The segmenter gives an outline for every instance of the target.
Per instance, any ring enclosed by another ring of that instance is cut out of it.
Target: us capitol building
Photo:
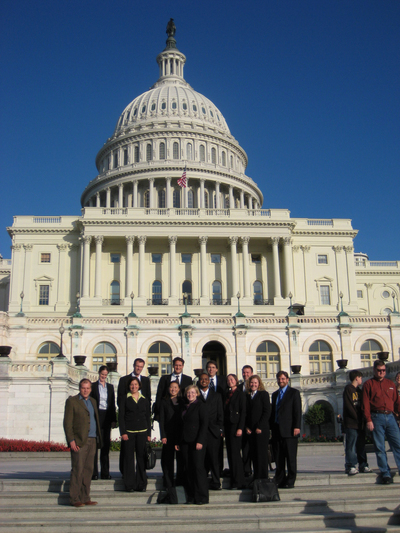
[[[399,312],[400,261],[370,261],[366,254],[354,252],[353,241],[357,233],[349,219],[292,219],[289,210],[263,207],[263,195],[254,180],[246,175],[247,155],[230,131],[222,112],[207,98],[194,90],[184,79],[185,55],[176,48],[175,27],[169,25],[166,47],[157,57],[159,78],[152,88],[129,103],[118,119],[114,132],[96,155],[97,177],[88,183],[81,196],[82,216],[15,216],[12,226],[7,229],[12,241],[12,260],[0,258],[0,345],[12,347],[9,356],[0,356],[1,437],[63,441],[62,420],[65,399],[76,392],[79,379],[87,374],[94,382],[99,365],[111,363],[111,382],[131,371],[134,358],[141,357],[151,369],[154,392],[160,375],[170,373],[173,356],[185,358],[184,372],[192,376],[210,358],[218,361],[220,373],[241,373],[242,366],[249,363],[263,378],[270,393],[276,389],[275,374],[280,369],[287,370],[302,395],[304,413],[315,401],[324,402],[335,414],[341,411],[341,397],[347,368],[365,368],[365,376],[371,376],[371,364],[378,352],[387,352],[391,375],[400,369],[400,316]]]

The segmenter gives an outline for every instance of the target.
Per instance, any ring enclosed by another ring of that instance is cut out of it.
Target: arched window
[[[177,104],[174,100],[174,102],[172,102],[172,109],[175,110],[177,109]]]
[[[161,281],[157,280],[155,280],[152,285],[152,304],[155,305],[161,305],[162,303],[162,285]]]
[[[117,362],[117,352],[115,348],[111,343],[107,342],[102,342],[97,344],[93,352],[92,359],[92,370],[97,372],[101,365],[111,362]]]
[[[222,303],[222,286],[220,281],[216,280],[212,283],[212,301],[214,305],[221,305]]]
[[[179,159],[179,144],[176,142],[174,142],[173,145],[173,159]]]
[[[144,192],[143,201],[144,207],[149,208],[150,206],[150,192],[151,191],[147,190]]]
[[[161,160],[165,159],[165,143],[163,142],[160,143],[159,152],[159,159]]]
[[[123,153],[124,155],[123,163],[124,162],[123,164],[126,165],[128,164],[128,150],[126,149],[125,148]]]
[[[280,352],[278,346],[274,342],[268,341],[263,341],[257,348],[256,353],[257,373],[260,377],[265,379],[271,377],[275,378],[276,374],[280,369]]]
[[[231,154],[230,159],[230,167],[233,168],[233,157]]]
[[[174,189],[173,192],[173,207],[176,208],[180,208],[180,189]]]
[[[361,363],[362,367],[368,367],[372,365],[374,360],[377,359],[377,353],[383,350],[379,343],[371,339],[364,342],[361,347],[360,352]]]
[[[182,295],[186,293],[187,295],[187,304],[190,305],[192,304],[192,282],[188,280],[185,280],[182,285]]]
[[[45,361],[45,360],[49,360],[56,356],[60,353],[60,349],[58,345],[55,343],[50,341],[42,344],[40,346],[37,353],[37,359]]]
[[[216,149],[213,147],[211,150],[211,160],[213,164],[216,164],[217,160],[216,159]]]
[[[263,303],[263,290],[262,283],[258,280],[253,283],[253,300],[255,305],[262,305]]]
[[[147,144],[146,147],[146,161],[151,161],[152,159],[152,146],[151,144]]]
[[[200,160],[201,162],[205,162],[205,147],[204,145],[200,145]]]
[[[113,168],[117,168],[118,166],[118,152],[115,152],[113,155]]]
[[[310,374],[316,374],[327,373],[332,372],[333,365],[332,364],[332,351],[330,346],[324,341],[318,340],[313,343],[310,347],[309,352],[309,356]]]
[[[159,208],[165,208],[165,190],[159,190],[158,193],[158,204]]]
[[[186,154],[187,160],[192,160],[192,144],[188,143],[186,147]]]
[[[226,154],[223,150],[222,155],[222,165],[225,166],[226,166]]]
[[[204,204],[205,208],[208,208],[209,206],[209,194],[207,190],[205,190],[204,193]]]
[[[120,285],[119,281],[115,280],[113,280],[110,285],[110,301],[111,305],[120,305]]]
[[[135,163],[139,162],[139,146],[137,145],[135,145],[134,150],[134,161]]]
[[[156,375],[160,376],[164,375],[171,374],[172,370],[172,351],[169,345],[161,341],[159,341],[152,344],[148,350],[147,363],[148,367],[156,367],[158,370]]]
[[[188,206],[189,208],[193,208],[194,206],[194,195],[193,190],[190,189],[188,192]]]

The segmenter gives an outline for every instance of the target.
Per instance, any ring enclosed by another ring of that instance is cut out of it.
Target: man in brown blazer
[[[91,387],[91,383],[89,379],[82,379],[79,384],[79,394],[75,396],[71,396],[66,400],[64,416],[64,429],[66,436],[67,442],[71,450],[70,502],[73,507],[83,507],[86,505],[95,505],[98,503],[90,500],[90,487],[94,464],[94,459],[97,443],[97,438],[101,438],[99,430],[100,426],[98,412],[96,403],[94,399],[90,397]]]

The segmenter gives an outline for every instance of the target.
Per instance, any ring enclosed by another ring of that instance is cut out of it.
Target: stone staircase
[[[220,531],[238,532],[249,531],[279,531],[312,533],[327,530],[333,533],[362,531],[366,533],[400,531],[400,480],[396,477],[393,485],[377,485],[375,475],[359,475],[350,478],[342,474],[299,474],[295,489],[280,491],[281,501],[268,503],[252,503],[250,490],[238,491],[210,491],[210,504],[205,506],[185,505],[158,505],[156,501],[158,492],[161,487],[161,475],[150,473],[147,493],[124,493],[122,479],[92,482],[91,498],[99,502],[97,507],[76,508],[69,507],[68,494],[69,481],[61,479],[41,480],[0,479],[0,532],[45,533],[123,533],[201,531],[205,530],[209,533]]]

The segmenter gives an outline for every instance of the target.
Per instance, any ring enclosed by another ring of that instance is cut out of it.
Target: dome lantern
[[[176,48],[176,41],[174,37],[176,30],[172,17],[168,23],[166,32],[168,36],[166,43],[166,49],[158,55],[156,59],[160,69],[160,76],[158,81],[164,80],[166,78],[178,78],[183,79],[183,68],[187,58]]]

